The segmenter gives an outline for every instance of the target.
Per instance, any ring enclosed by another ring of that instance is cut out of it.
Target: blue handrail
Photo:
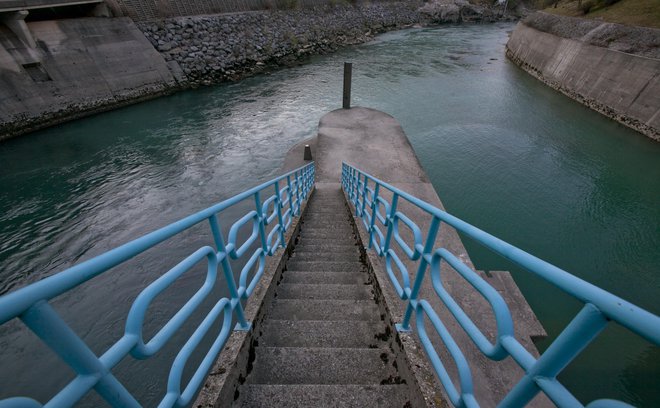
[[[310,163],[167,226],[45,279],[0,297],[0,326],[17,317],[77,373],[76,377],[45,405],[54,407],[71,406],[93,389],[112,406],[140,407],[139,403],[116,378],[111,371],[127,354],[141,360],[151,357],[167,343],[199,306],[216,285],[218,268],[222,268],[230,298],[220,298],[178,353],[170,370],[166,394],[158,407],[185,406],[191,402],[230,334],[233,315],[237,320],[236,330],[248,330],[251,324],[245,319],[241,300],[249,298],[263,273],[266,256],[272,256],[278,248],[285,246],[285,233],[291,225],[293,216],[300,216],[302,202],[307,198],[314,184],[315,169],[314,163]],[[203,221],[209,221],[215,247],[205,246],[197,250],[144,289],[133,303],[127,318],[124,335],[98,358],[49,304],[50,300],[95,277]],[[147,343],[144,339],[142,329],[146,313],[151,301],[190,269],[205,260],[207,265],[207,275],[203,285]],[[182,374],[187,361],[213,324],[221,315],[224,320],[220,332],[186,386],[181,390]],[[226,209],[248,198],[254,199],[254,208],[231,226],[225,243],[217,215]],[[0,401],[0,408],[13,407],[42,407],[40,403],[28,397],[14,397]],[[237,287],[229,258],[236,260],[249,258],[240,273]],[[238,229],[252,222],[252,233],[243,244],[238,243]],[[274,193],[262,202],[261,194],[268,190]],[[256,241],[260,245],[251,253],[247,253]],[[257,270],[248,282],[249,275],[256,265]]]
[[[493,236],[429,204],[350,165],[343,163],[341,180],[344,191],[355,208],[355,216],[360,217],[369,235],[368,247],[385,259],[386,271],[398,295],[407,304],[403,320],[396,328],[401,331],[411,331],[410,320],[415,315],[416,331],[434,369],[454,407],[479,407],[473,392],[473,383],[469,365],[462,352],[428,301],[419,297],[419,292],[427,270],[430,269],[431,282],[435,292],[481,352],[490,359],[498,361],[510,356],[526,373],[498,405],[504,407],[524,406],[542,391],[559,407],[580,407],[584,406],[556,379],[560,372],[589,344],[594,340],[610,321],[616,322],[655,345],[660,345],[660,318],[563,270]],[[467,265],[445,248],[435,248],[436,239],[441,223],[447,224],[496,253],[544,279],[584,303],[584,307],[540,357],[536,359],[515,339],[511,314],[501,295]],[[497,331],[495,344],[491,343],[445,289],[440,278],[441,261],[445,261],[489,302],[495,315]],[[429,320],[448,350],[458,369],[458,383],[461,387],[456,388],[429,338],[425,324],[425,316]],[[429,228],[425,237],[417,225],[397,208],[400,200],[404,200],[432,216]],[[394,250],[394,242],[410,261],[417,261],[417,270],[412,286],[407,268]],[[624,402],[602,399],[591,402],[587,407],[628,407]],[[413,245],[408,245],[398,232],[401,221],[412,231]],[[398,269],[399,281],[393,265]],[[386,191],[390,201],[383,197]]]

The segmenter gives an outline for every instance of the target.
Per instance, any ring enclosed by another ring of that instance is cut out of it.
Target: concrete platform
[[[406,135],[396,120],[389,115],[372,109],[356,107],[349,110],[340,109],[327,114],[320,119],[318,135],[293,147],[287,157],[284,169],[294,168],[304,163],[303,156],[304,144],[310,144],[317,167],[317,185],[340,182],[342,161],[350,164],[441,209],[443,204],[418,160]],[[483,356],[437,297],[427,276],[421,295],[430,302],[452,334],[470,363],[475,386],[475,395],[482,406],[495,406],[524,373],[511,359],[496,363]],[[539,356],[532,340],[545,337],[546,333],[509,274],[505,273],[480,274],[503,295],[512,313],[516,330],[516,338],[534,355]],[[492,337],[496,330],[491,309],[486,300],[455,272],[448,268],[443,275],[443,284],[485,334]],[[428,406],[444,406],[448,400],[435,376],[417,339],[412,333],[398,333],[422,390]],[[368,250],[367,255],[390,316],[394,323],[400,322],[405,311],[387,276],[383,259]],[[460,238],[454,229],[443,224],[435,245],[448,249],[474,270],[474,266]],[[399,206],[425,233],[430,223],[430,216],[405,203]],[[458,378],[451,358],[438,338],[434,338],[436,348],[454,378]],[[554,406],[545,396],[539,395],[530,406]],[[367,242],[368,236],[360,220],[355,219],[363,245]],[[412,262],[405,262],[412,280],[417,269]]]

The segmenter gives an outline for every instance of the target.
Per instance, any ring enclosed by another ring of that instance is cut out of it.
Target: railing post
[[[222,257],[218,256],[221,260],[221,264],[231,300],[237,317],[237,323],[234,330],[239,331],[247,331],[250,327],[250,323],[246,321],[244,314],[243,308],[241,303],[231,265],[229,261],[224,241],[217,217],[214,213],[209,219],[211,229],[218,253],[223,253]]]
[[[364,176],[364,185],[362,193],[362,202],[359,216],[362,217],[364,216],[364,211],[366,204],[367,193],[368,181],[366,174]]]
[[[345,62],[344,64],[343,99],[343,109],[350,109],[351,95],[352,70],[352,63]]]
[[[262,249],[264,253],[268,254],[267,242],[265,230],[265,224],[267,216],[264,217],[261,205],[260,194],[258,190],[254,195],[255,203],[256,210],[259,224],[259,231]]]
[[[357,177],[356,190],[355,188],[356,193],[355,206],[355,215],[356,217],[360,217],[360,189],[360,178],[361,174],[359,173],[358,173]]]
[[[300,173],[296,172],[295,174],[296,180],[296,192],[297,202],[296,211],[296,215],[299,216],[301,212],[301,206],[302,202],[301,195],[302,173],[302,171],[301,170]]]
[[[388,228],[384,246],[382,250],[382,254],[386,254],[390,247],[390,244],[393,232],[394,217],[397,210],[397,205],[399,196],[397,193],[393,193],[392,201],[391,203],[390,212],[387,217],[388,224]]]
[[[292,193],[292,187],[290,175],[287,175],[287,184],[288,188],[287,193],[289,206],[291,213],[290,217],[293,218],[294,214],[294,205]]]
[[[540,377],[554,379],[606,326],[608,321],[595,305],[587,303],[578,314],[552,343],[525,375],[511,390],[500,403],[501,407],[523,406],[533,399],[540,390],[535,380]]]
[[[107,402],[114,406],[137,407],[141,406],[109,370],[112,367],[105,367],[78,335],[68,326],[51,306],[45,301],[39,301],[20,316],[21,320],[56,354],[79,375],[92,377],[97,376],[96,382],[89,384],[90,388],[78,388],[70,391],[75,395],[74,402],[79,400],[83,396],[93,387]]]
[[[278,221],[280,229],[280,241],[282,248],[286,247],[285,238],[284,224],[282,214],[282,208],[280,190],[278,181],[276,181],[274,185],[276,195],[275,204],[276,204]]]
[[[375,221],[377,217],[378,211],[378,200],[377,202],[380,187],[380,183],[375,182],[374,195],[372,198],[372,206],[371,204],[372,215],[370,223],[369,234],[369,238],[368,249],[372,248],[373,244],[375,224]]]
[[[434,217],[429,228],[424,249],[420,257],[420,261],[411,292],[405,314],[402,323],[396,325],[397,330],[405,332],[410,331],[410,327],[409,323],[413,312],[417,302],[417,298],[421,287],[428,264],[427,256],[432,253],[435,241],[440,225],[440,220],[436,217]]]
[[[360,173],[355,169],[354,168],[353,176],[352,195],[353,199],[352,200],[353,204],[357,206],[357,204],[359,196],[358,197],[359,183]]]

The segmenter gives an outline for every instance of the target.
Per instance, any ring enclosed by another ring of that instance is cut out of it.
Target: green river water
[[[504,58],[504,49],[511,23],[406,30],[379,36],[375,41],[327,56],[314,57],[304,65],[229,84],[185,92],[95,116],[0,143],[0,295],[50,275],[246,189],[275,175],[289,147],[314,134],[321,115],[340,106],[342,62],[354,62],[353,104],[383,110],[399,120],[448,211],[521,248],[654,313],[660,312],[660,144],[605,118],[541,84]],[[121,335],[128,307],[139,291],[209,237],[201,231],[158,246],[129,265],[102,276],[55,301],[55,306],[96,352],[101,353]],[[660,406],[660,350],[615,326],[606,330],[559,378],[584,404],[599,397],[617,398],[639,406]],[[17,322],[0,327],[0,398],[27,394],[45,402],[74,375]],[[471,243],[465,242],[478,269],[509,270],[553,339],[581,307],[578,302]],[[165,377],[174,345],[143,365],[127,359],[114,370],[143,403],[152,407],[164,394]],[[147,332],[158,326],[200,285],[192,277],[150,309]],[[87,406],[99,402],[93,395],[85,399]]]

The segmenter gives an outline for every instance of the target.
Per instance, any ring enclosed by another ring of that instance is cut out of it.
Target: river
[[[406,30],[385,34],[368,43],[310,59],[306,64],[233,83],[184,92],[80,120],[0,143],[0,294],[34,282],[246,189],[275,175],[289,147],[314,134],[321,115],[341,105],[342,62],[354,62],[353,104],[383,110],[399,120],[448,211],[467,221],[658,315],[660,308],[660,145],[548,88],[505,59],[504,46],[514,25],[501,23]],[[102,276],[54,302],[71,325],[99,354],[120,336],[130,303],[139,291],[209,237],[201,226],[198,234],[188,234],[180,240],[160,245],[130,264]],[[639,406],[660,406],[660,350],[615,327],[609,328],[559,378],[584,404],[596,398],[617,398]],[[44,402],[72,378],[72,373],[16,322],[0,327],[0,398],[28,394]],[[551,337],[556,336],[581,306],[550,286],[470,243],[465,242],[473,260],[480,270],[510,270]],[[145,405],[152,405],[164,395],[163,370],[170,366],[172,346],[145,364],[123,361],[115,372]],[[152,332],[200,283],[192,275],[151,308],[147,332]],[[87,406],[99,402],[93,395],[84,399]]]

